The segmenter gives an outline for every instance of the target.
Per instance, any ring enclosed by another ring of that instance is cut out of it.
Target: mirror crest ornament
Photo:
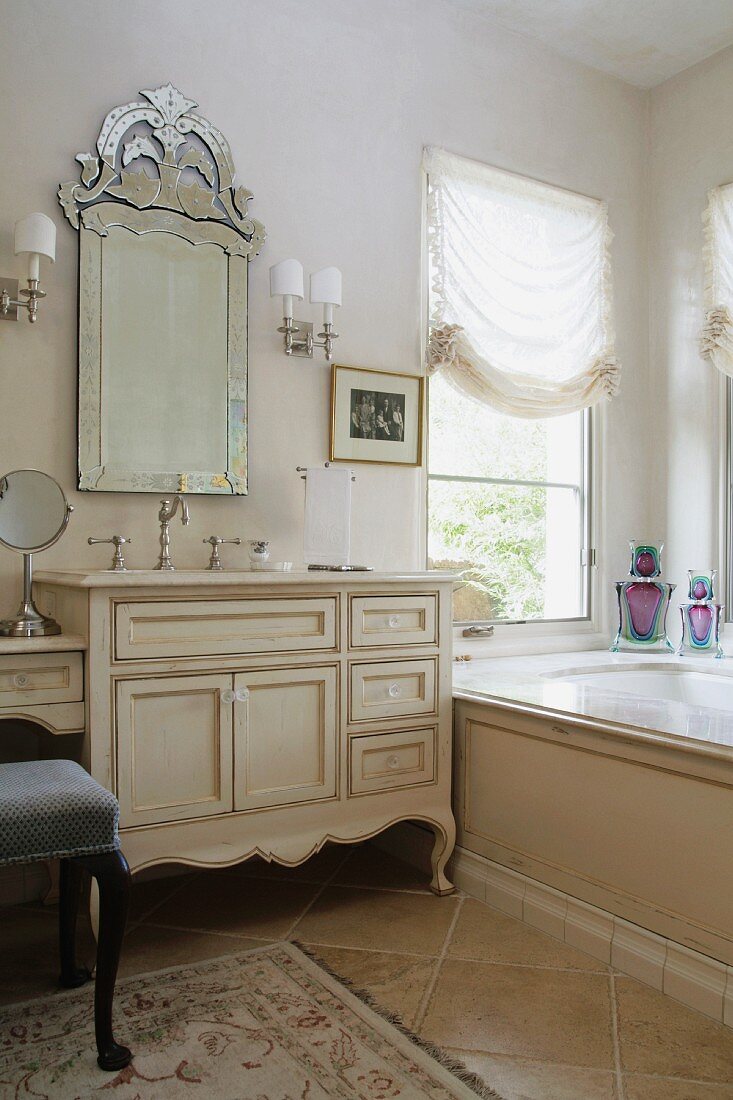
[[[61,184],[58,198],[70,223],[80,234],[79,367],[79,488],[83,490],[239,494],[247,493],[247,266],[263,246],[266,231],[247,211],[253,193],[236,182],[230,147],[219,130],[193,110],[198,105],[169,84],[139,93],[144,98],[112,109],[102,123],[95,153],[78,153],[82,179]],[[187,243],[166,245],[161,233]],[[134,258],[129,248],[133,236],[138,242]],[[139,409],[133,405],[136,389],[141,393]],[[155,272],[162,276],[150,291]]]

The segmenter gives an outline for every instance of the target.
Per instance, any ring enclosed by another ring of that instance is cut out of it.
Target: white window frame
[[[598,548],[602,545],[602,512],[599,506],[602,469],[602,439],[605,429],[605,409],[600,405],[584,411],[583,450],[584,550],[593,552],[585,566],[584,592],[585,612],[582,616],[559,619],[453,621],[454,652],[478,657],[593,648],[606,641],[606,633],[602,631],[603,610],[600,594],[604,571]],[[424,363],[430,333],[430,288],[427,222],[428,175],[423,169],[421,257],[423,275],[421,301]],[[428,569],[428,512],[430,425],[429,411],[430,387],[428,378],[424,405],[423,506],[423,561]],[[491,628],[488,635],[467,636],[463,633],[471,626]],[[508,479],[470,478],[476,482],[523,484],[521,480]],[[530,482],[534,485],[553,485],[549,482]],[[440,480],[458,480],[446,475]]]
[[[719,407],[721,411],[720,437],[722,444],[720,448],[721,455],[719,525],[719,550],[722,567],[719,572],[718,583],[717,602],[725,602],[724,623],[733,623],[733,610],[731,596],[733,592],[733,378],[720,374],[720,398]]]

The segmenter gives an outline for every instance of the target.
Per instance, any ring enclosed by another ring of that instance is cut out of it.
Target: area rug
[[[115,1100],[176,1100],[180,1097],[222,1100],[418,1100],[469,1100],[498,1097],[490,1088],[376,1010],[291,943],[283,942],[245,953],[132,978],[118,984],[115,1006],[116,1037],[134,1050],[134,1062],[122,1071],[107,1074],[97,1068],[93,1032],[91,987],[0,1009],[0,1098],[51,1100],[109,1096]]]

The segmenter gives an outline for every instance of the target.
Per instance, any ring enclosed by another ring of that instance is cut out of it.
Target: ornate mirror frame
[[[61,184],[58,198],[69,221],[79,231],[79,490],[247,494],[247,264],[257,255],[265,240],[264,227],[247,213],[252,193],[242,186],[234,186],[235,172],[229,145],[218,129],[192,110],[198,105],[169,84],[139,93],[144,98],[115,108],[105,117],[97,142],[97,153],[80,153],[75,158],[82,165],[81,181]],[[192,470],[136,470],[104,465],[102,442],[102,268],[104,240],[112,226],[120,226],[139,236],[150,233],[171,233],[194,245],[217,244],[228,257],[228,320],[227,343],[228,381],[227,470],[212,471]]]

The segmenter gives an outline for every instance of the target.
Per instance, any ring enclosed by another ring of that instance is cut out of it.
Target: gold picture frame
[[[423,461],[424,376],[382,370],[334,364],[332,368],[331,389],[330,461],[339,461],[419,467]]]

